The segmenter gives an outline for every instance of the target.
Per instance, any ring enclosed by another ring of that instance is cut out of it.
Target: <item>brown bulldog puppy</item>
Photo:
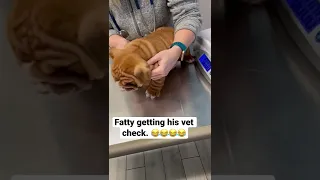
[[[112,69],[112,75],[115,81],[118,82],[120,87],[125,90],[128,91],[136,90],[141,87],[146,87],[146,96],[152,99],[159,97],[165,81],[165,77],[155,81],[151,79],[151,70],[155,68],[157,65],[156,63],[153,67],[148,66],[147,61],[161,51],[169,49],[174,40],[174,29],[170,27],[160,27],[154,32],[145,37],[134,40],[127,44],[124,49],[116,49],[114,48],[110,49],[110,56],[113,60]],[[185,56],[189,58],[193,58],[188,51]]]
[[[159,97],[162,88],[164,84],[165,78],[160,79],[155,81],[151,79],[151,70],[155,67],[149,67],[147,61],[154,56],[159,52],[164,50],[169,49],[174,39],[174,29],[170,27],[161,27],[154,32],[145,37],[134,40],[127,44],[124,49],[110,49],[110,56],[113,60],[112,69],[112,75],[115,81],[118,82],[120,87],[127,91],[136,90],[141,87],[146,87],[146,96],[152,98]]]

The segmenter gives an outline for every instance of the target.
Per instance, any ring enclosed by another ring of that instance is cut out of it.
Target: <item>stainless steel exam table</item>
[[[114,81],[110,73],[109,77],[109,149],[109,158],[112,158],[133,153],[159,148],[191,141],[194,141],[211,137],[211,86],[193,64],[182,64],[178,63],[177,67],[171,72],[167,78],[161,97],[153,100],[145,98],[145,93],[143,89],[135,92],[123,92]],[[189,138],[182,140],[128,140],[120,139],[120,129],[112,127],[112,117],[155,117],[159,116],[166,117],[181,117],[183,116],[198,117],[198,128],[190,128]]]

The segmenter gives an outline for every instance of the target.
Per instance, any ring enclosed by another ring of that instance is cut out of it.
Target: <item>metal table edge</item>
[[[109,146],[109,159],[127,155],[141,152],[171,146],[189,142],[201,140],[209,138],[211,138],[211,125],[206,125],[208,126],[203,126],[189,129],[189,135],[188,139],[177,139],[173,140],[163,139],[159,140],[151,139],[136,140],[117,144]]]

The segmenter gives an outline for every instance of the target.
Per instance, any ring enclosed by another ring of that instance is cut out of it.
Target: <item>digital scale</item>
[[[283,20],[284,25],[287,27],[288,31],[301,49],[315,67],[320,71],[320,0],[282,0],[282,6],[287,10],[285,11],[279,9],[279,13]],[[284,12],[289,12],[290,19],[293,19],[293,26],[297,26],[298,28],[294,27],[285,19],[286,15]],[[304,37],[299,40],[298,35],[302,33]],[[299,29],[300,33],[296,33],[293,29]],[[307,41],[309,45],[307,45],[304,41]]]
[[[207,81],[211,84],[211,28],[203,30],[199,33],[198,34],[196,39],[190,49],[191,50],[191,54],[196,58],[196,65],[200,71]]]

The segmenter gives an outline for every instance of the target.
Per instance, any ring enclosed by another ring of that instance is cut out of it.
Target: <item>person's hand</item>
[[[109,46],[113,48],[120,49],[124,49],[125,45],[129,43],[129,41],[121,36],[120,36],[116,34],[109,37]]]
[[[176,46],[175,46],[170,49],[166,50],[160,52],[150,59],[148,60],[148,64],[151,65],[152,65],[158,62],[158,65],[160,65],[153,70],[152,69],[151,78],[153,80],[157,80],[167,76],[170,71],[174,68],[182,52],[180,48]]]
[[[114,48],[119,49],[124,49],[125,45],[129,43],[129,41],[127,39],[123,38],[121,39],[119,39],[118,42],[117,46]]]

